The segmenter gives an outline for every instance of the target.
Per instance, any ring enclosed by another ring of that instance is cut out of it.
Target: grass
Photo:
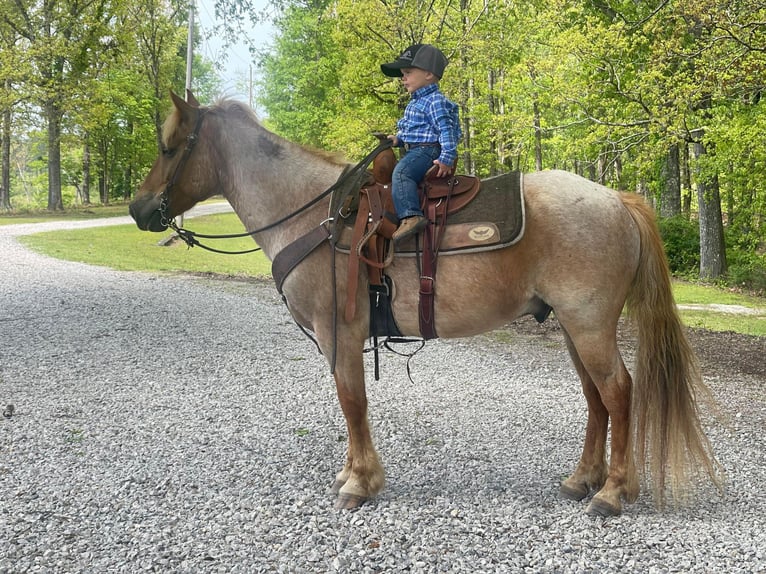
[[[62,259],[110,267],[114,269],[155,273],[180,273],[209,274],[242,278],[270,276],[270,263],[262,253],[232,256],[208,252],[198,247],[190,249],[180,241],[163,248],[157,243],[171,233],[157,234],[140,231],[133,225],[118,226],[40,233],[19,238],[23,243],[36,251]],[[716,310],[680,309],[681,317],[687,326],[719,331],[731,331],[758,336],[766,336],[766,299],[706,285],[675,281],[673,285],[675,300],[680,305],[738,305],[754,310],[752,314],[737,314]],[[197,232],[210,234],[235,233],[244,230],[235,214],[227,213],[187,219],[186,225]],[[72,219],[125,215],[128,207],[124,204],[79,210],[75,213],[58,214],[41,213],[34,216],[40,221],[65,218]],[[232,240],[206,242],[217,248],[228,250],[250,249],[255,245],[250,237]],[[31,222],[27,217],[0,216],[0,224]]]
[[[212,274],[234,277],[259,277],[270,276],[271,264],[261,252],[242,255],[223,255],[210,252],[198,247],[190,249],[179,240],[168,246],[159,246],[158,242],[172,233],[152,233],[139,230],[134,224],[76,230],[47,232],[19,237],[21,242],[35,251],[61,259],[109,267],[120,270],[141,271],[156,273],[189,273]],[[195,231],[208,234],[244,232],[242,224],[233,212],[187,219],[186,224]],[[256,246],[250,237],[236,239],[204,242],[218,249],[233,251],[251,249]]]
[[[681,310],[680,314],[683,322],[686,326],[721,332],[733,332],[762,337],[766,337],[766,308],[759,315],[743,315],[739,314],[704,310]]]
[[[766,307],[766,299],[741,293],[737,291],[714,287],[708,285],[692,283],[680,281],[674,281],[673,287],[675,299],[677,304],[708,304],[731,305],[739,305],[757,308],[762,307]]]
[[[0,225],[4,225],[26,223],[36,223],[54,220],[79,220],[128,215],[128,203],[115,203],[104,206],[103,205],[81,206],[68,208],[64,211],[53,212],[45,210],[29,210],[11,211],[10,213],[0,212]]]
[[[673,285],[674,296],[677,304],[681,307],[680,312],[682,319],[687,326],[696,327],[717,331],[732,331],[749,335],[766,336],[766,299],[738,293],[733,291],[705,285],[676,281]],[[749,308],[753,313],[737,313],[724,309],[683,309],[684,305],[708,305],[739,306]]]

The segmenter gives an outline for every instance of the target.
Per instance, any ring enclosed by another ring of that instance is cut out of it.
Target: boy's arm
[[[457,159],[457,149],[459,133],[459,127],[456,110],[456,106],[445,99],[442,101],[435,101],[432,109],[434,125],[438,128],[441,151],[440,156],[434,162],[434,164],[440,165],[440,173],[444,169],[450,169],[445,175],[451,172],[452,167]]]

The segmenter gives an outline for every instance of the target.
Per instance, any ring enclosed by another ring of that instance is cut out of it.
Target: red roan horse
[[[523,176],[527,220],[524,237],[514,245],[498,250],[440,258],[435,306],[436,330],[441,337],[465,337],[498,328],[548,303],[560,324],[587,401],[588,415],[583,452],[574,473],[560,485],[562,496],[580,501],[595,491],[587,510],[596,515],[618,515],[623,501],[634,502],[639,492],[639,470],[646,475],[659,505],[665,503],[667,490],[675,501],[684,496],[696,475],[707,475],[718,485],[718,467],[698,418],[697,394],[705,390],[673,300],[668,268],[652,211],[638,195],[618,193],[565,171],[544,171]],[[333,157],[288,141],[266,130],[245,104],[225,99],[207,108],[172,94],[174,108],[163,126],[163,148],[129,210],[141,230],[164,231],[170,219],[215,194],[224,194],[247,229],[267,228],[254,236],[266,255],[272,260],[286,245],[327,221],[330,199],[326,196],[306,209],[299,210],[337,182],[347,164]],[[384,472],[372,442],[368,424],[363,355],[369,327],[366,270],[361,266],[355,318],[347,323],[341,308],[346,294],[347,256],[319,247],[297,266],[284,281],[283,290],[290,312],[299,324],[313,332],[325,357],[334,358],[337,393],[347,423],[349,439],[347,461],[334,482],[338,508],[353,508],[376,495],[384,486]],[[418,336],[418,274],[414,258],[399,257],[386,270],[397,288],[392,310],[403,335]],[[633,381],[625,366],[616,343],[617,322],[626,303],[638,329],[638,348]],[[610,418],[612,435],[609,463],[605,452]],[[334,260],[337,296],[332,297]],[[299,214],[279,222],[297,210]]]

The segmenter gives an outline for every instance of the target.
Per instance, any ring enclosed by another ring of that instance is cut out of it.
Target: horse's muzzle
[[[165,231],[168,227],[167,222],[161,211],[161,200],[159,196],[145,196],[136,198],[129,206],[129,212],[135,221],[139,229],[146,231],[159,232]]]

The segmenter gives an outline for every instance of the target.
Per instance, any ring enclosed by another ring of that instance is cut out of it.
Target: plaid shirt
[[[458,106],[446,98],[439,90],[438,84],[430,84],[415,91],[405,109],[403,118],[398,121],[397,126],[398,130],[397,134],[400,144],[429,143],[437,142],[442,146],[438,161],[446,165],[453,165],[457,157],[457,144],[462,135],[458,116],[459,110]]]

